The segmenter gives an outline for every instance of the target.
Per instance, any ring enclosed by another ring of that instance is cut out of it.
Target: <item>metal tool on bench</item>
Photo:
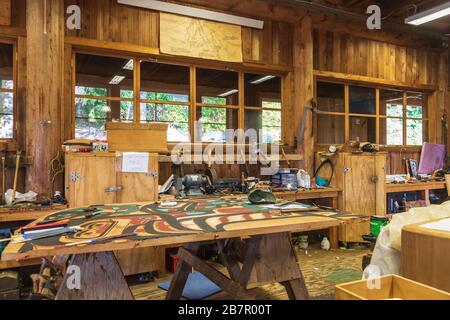
[[[182,180],[184,192],[185,192],[186,196],[199,196],[204,195],[207,193],[207,189],[211,184],[207,176],[200,174],[192,174],[190,175],[186,175]]]

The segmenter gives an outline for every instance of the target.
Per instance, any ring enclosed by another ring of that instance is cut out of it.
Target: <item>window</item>
[[[262,127],[263,143],[278,143],[282,141],[281,132],[281,101],[276,101],[262,100]]]
[[[190,71],[189,67],[158,63],[147,61],[142,61],[140,67],[141,67],[140,118],[140,122],[164,122],[169,124],[167,140],[170,142],[190,142],[190,136]]]
[[[322,82],[317,82],[317,107],[322,113],[318,114],[315,120],[317,131],[316,129],[317,142],[324,144],[341,144],[345,143],[345,85]]]
[[[14,60],[13,45],[0,43],[0,139],[12,139],[14,136],[14,81],[13,62]]]
[[[393,146],[412,145],[422,145],[427,138],[428,126],[426,103],[426,94],[397,90],[345,85],[318,81],[316,87],[318,108],[321,112],[315,116],[316,137],[318,144],[342,144],[350,140],[375,143]],[[348,104],[348,110],[346,106],[346,100]]]
[[[107,122],[119,122],[142,123],[163,122],[168,124],[168,142],[227,142],[236,143],[238,139],[237,129],[255,129],[260,140],[266,143],[279,143],[282,139],[282,122],[281,77],[273,75],[252,74],[241,71],[219,70],[188,65],[182,65],[148,59],[142,60],[136,57],[126,57],[104,56],[82,52],[75,52],[75,137],[102,140],[107,138],[105,127]]]
[[[245,85],[244,109],[245,117],[245,130],[254,129],[258,131],[257,133],[263,135],[259,138],[262,143],[281,143],[282,139],[282,112],[281,89],[281,77],[270,75],[245,73],[244,77]]]
[[[134,122],[134,94],[133,77],[134,61],[129,59],[102,56],[83,54],[77,53],[76,58],[75,119],[75,137],[91,139],[106,140],[106,133],[105,126],[107,122]]]
[[[238,127],[239,107],[239,76],[238,72],[219,70],[197,68],[196,73],[197,84],[196,82],[197,100],[196,106],[197,134],[198,140],[204,142],[225,142],[236,141],[235,131]]]

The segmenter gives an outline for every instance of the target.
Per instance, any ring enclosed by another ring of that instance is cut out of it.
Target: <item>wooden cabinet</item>
[[[359,154],[347,153],[340,153],[331,159],[335,170],[332,181],[332,185],[341,189],[343,194],[339,197],[338,204],[339,209],[353,213],[370,216],[377,215],[385,215],[386,209],[385,193],[386,165],[387,157],[385,153],[370,154],[366,153]],[[343,242],[363,242],[362,235],[370,233],[370,223],[362,223],[340,227],[339,232],[339,240]],[[329,177],[330,169],[325,168],[318,174],[324,178]],[[317,155],[318,165],[320,164],[320,157]]]
[[[68,153],[65,160],[66,168],[65,178],[66,194],[70,207],[76,207],[94,205],[133,202],[150,202],[158,200],[158,163],[156,154],[151,154],[149,164],[149,173],[123,173],[120,168],[121,164],[121,153],[91,153],[87,154],[77,153]]]
[[[149,167],[148,173],[127,173],[121,172],[121,166],[122,160],[121,153],[67,153],[65,159],[65,174],[66,196],[69,202],[69,208],[96,205],[123,203],[149,202],[158,201],[158,165],[157,154],[150,154]],[[165,271],[165,248],[158,248],[145,248],[116,252],[115,253],[125,275],[130,275],[154,271]]]

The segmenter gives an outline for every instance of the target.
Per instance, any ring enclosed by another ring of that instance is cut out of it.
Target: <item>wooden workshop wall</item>
[[[26,0],[2,0],[0,3],[0,16],[4,17],[9,15],[9,19],[0,19],[0,38],[4,41],[9,42],[14,45],[15,49],[17,70],[16,75],[16,90],[14,100],[16,113],[15,130],[15,140],[9,141],[7,146],[8,152],[6,162],[6,189],[12,188],[15,174],[15,159],[16,149],[24,150],[25,132],[24,126],[25,122],[24,118],[26,103],[25,93],[26,83],[26,13]],[[18,177],[18,190],[23,192],[25,189],[26,166],[31,163],[31,159],[28,157],[22,159]]]
[[[159,13],[154,11],[119,5],[115,1],[107,0],[65,0],[65,6],[75,4],[80,6],[82,14],[82,30],[65,30],[66,39],[73,38],[95,40],[140,46],[159,49]],[[263,30],[242,27],[242,40],[243,46],[242,51],[244,64],[248,63],[255,64],[267,69],[292,66],[293,55],[292,50],[293,25],[289,23],[264,19],[265,25]],[[242,169],[238,166],[218,165],[214,167],[220,177],[229,177],[240,178]],[[294,144],[294,136],[298,132],[292,129],[290,117],[283,117],[283,123],[285,140],[290,146]],[[285,115],[292,112],[292,89],[288,89],[283,95]],[[171,174],[173,169],[170,163],[160,163],[160,181],[164,182]],[[70,69],[70,45],[66,45],[66,85],[71,80]],[[70,123],[64,135],[66,139],[71,138],[73,123],[73,116],[67,112],[65,123]],[[194,173],[204,170],[204,166],[186,165],[184,169],[186,173]],[[260,171],[254,165],[251,169],[252,174],[258,176]],[[66,94],[70,94],[71,87],[65,88]],[[69,101],[65,107],[67,111],[71,106]]]
[[[82,15],[82,30],[66,30],[65,35],[69,37],[78,37],[82,38],[131,44],[155,48],[159,48],[159,12],[140,9],[135,7],[119,5],[116,1],[106,0],[65,0],[66,7],[72,4],[80,5]],[[292,29],[289,23],[266,20],[264,30],[258,30],[244,27],[242,33],[244,62],[256,62],[264,64],[290,66],[292,61],[291,42],[291,35]]]
[[[363,76],[374,80],[413,86],[437,87],[436,92],[432,94],[430,108],[437,110],[431,122],[438,123],[448,101],[448,80],[438,70],[448,70],[448,57],[437,51],[424,49],[423,40],[420,49],[413,47],[412,34],[401,37],[397,31],[381,31],[384,41],[377,41],[377,35],[363,32],[363,28],[347,28],[349,24],[342,21],[337,25],[333,19],[303,10],[296,11],[253,0],[238,3],[230,8],[228,1],[216,1],[223,4],[223,10],[231,13],[255,16],[256,11],[265,22],[265,28],[261,30],[246,28],[242,29],[244,64],[257,65],[264,69],[291,70],[284,79],[283,94],[284,114],[283,121],[285,142],[290,149],[304,156],[304,161],[297,165],[312,170],[314,148],[309,121],[304,143],[297,148],[303,108],[313,96],[314,70],[347,76]],[[18,130],[16,145],[26,150],[29,163],[21,191],[31,189],[42,194],[48,194],[50,189],[49,161],[56,155],[63,140],[71,137],[73,124],[72,77],[70,73],[72,58],[72,45],[67,42],[70,38],[98,41],[98,47],[106,47],[112,43],[128,47],[132,52],[134,48],[159,49],[159,16],[157,12],[119,5],[113,0],[47,0],[47,11],[44,15],[44,0],[13,0],[11,4],[11,21],[9,26],[0,25],[0,36],[13,38],[17,43],[18,70],[17,93]],[[64,26],[65,8],[73,3],[81,6],[82,18],[81,30],[69,31]],[[392,151],[389,162],[390,172],[401,171],[403,155]],[[238,166],[223,166],[217,169],[222,177],[239,176]],[[442,141],[442,127],[437,125],[430,134],[430,141]],[[162,177],[172,171],[171,164],[164,164],[162,170]],[[208,1],[195,1],[199,5],[208,6]],[[405,39],[409,40],[409,46],[399,43]],[[407,157],[414,158],[419,156],[417,152]],[[201,169],[192,167],[187,172]],[[257,168],[251,167],[252,172],[258,172]],[[48,20],[44,28],[44,17]]]
[[[362,76],[395,82],[406,85],[415,86],[438,86],[440,74],[439,66],[440,52],[432,50],[419,49],[356,37],[349,34],[343,34],[335,32],[323,30],[314,30],[314,68],[315,70]]]
[[[333,80],[337,80],[375,84],[379,86],[387,86],[391,87],[397,85],[402,88],[415,89],[428,92],[428,106],[430,114],[429,141],[435,143],[446,143],[447,137],[440,120],[445,117],[445,109],[447,105],[448,74],[441,71],[448,70],[448,51],[417,48],[373,40],[323,29],[315,29],[314,34],[314,73],[324,79],[328,77]],[[420,159],[420,147],[403,149],[389,150],[387,172],[391,174],[401,174],[406,173],[405,159]]]

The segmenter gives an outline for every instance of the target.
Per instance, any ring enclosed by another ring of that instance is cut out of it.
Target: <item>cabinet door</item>
[[[148,202],[157,201],[158,197],[158,160],[156,154],[151,154],[149,160],[149,174],[139,173],[125,173],[118,171],[117,176],[117,184],[119,188],[117,195],[117,199],[119,203],[142,202]],[[121,161],[121,157],[119,157],[117,161]]]
[[[376,211],[376,182],[373,177],[376,177],[375,170],[375,157],[369,156],[346,155],[345,159],[344,178],[344,202],[345,206],[344,210],[357,214],[375,215]]]
[[[70,207],[75,207],[117,203],[116,194],[111,188],[116,188],[116,177],[114,173],[116,170],[116,164],[115,157],[83,156],[70,156],[68,168],[70,172],[67,172],[69,181]]]

